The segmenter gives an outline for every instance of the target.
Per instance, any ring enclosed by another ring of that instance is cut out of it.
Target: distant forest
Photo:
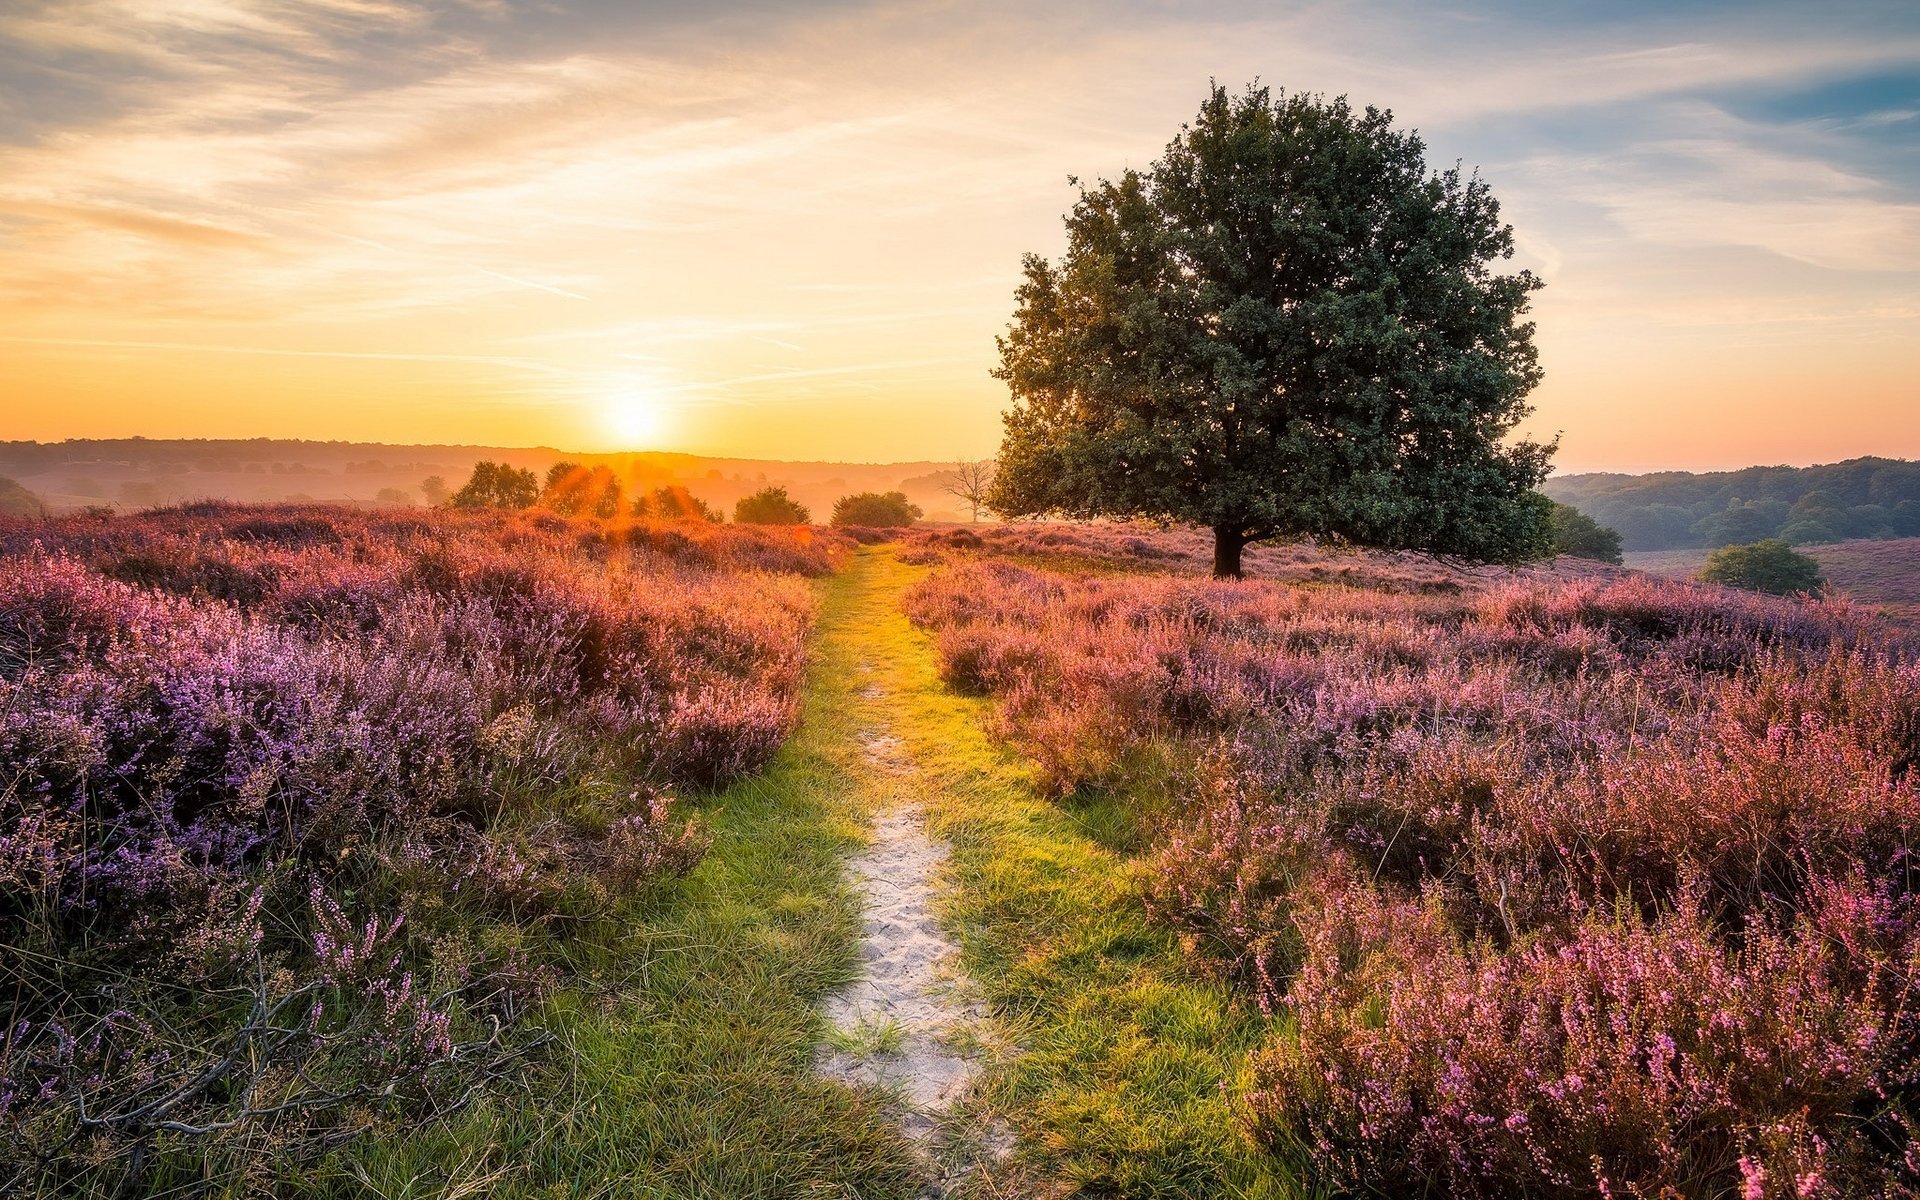
[[[1549,479],[1543,489],[1550,497],[1574,507],[1619,532],[1626,551],[1713,548],[1777,537],[1796,544],[1920,536],[1920,461],[1865,457],[1837,463],[1800,468],[1779,466],[1710,473],[1666,472],[1642,475],[1595,473]]]

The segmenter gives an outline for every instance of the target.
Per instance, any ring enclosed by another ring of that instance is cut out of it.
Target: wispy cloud
[[[771,3],[723,12],[694,3],[556,5],[508,0],[423,5],[375,0],[42,0],[0,10],[0,309],[16,345],[60,355],[59,393],[73,396],[95,350],[149,351],[183,382],[221,356],[298,357],[314,381],[341,364],[408,363],[460,373],[429,393],[395,382],[392,403],[438,404],[455,437],[465,395],[522,395],[531,412],[590,406],[629,370],[684,407],[693,432],[706,402],[729,410],[848,397],[833,425],[724,428],[769,452],[870,455],[900,414],[941,452],[990,448],[1004,394],[986,375],[1023,252],[1057,250],[1068,174],[1096,175],[1149,161],[1192,110],[1206,81],[1253,78],[1385,104],[1426,133],[1436,158],[1482,163],[1517,224],[1522,259],[1552,281],[1542,307],[1568,340],[1652,289],[1685,297],[1679,304],[1642,300],[1648,325],[1683,328],[1692,314],[1778,332],[1777,313],[1869,312],[1871,337],[1910,338],[1920,251],[1920,183],[1884,169],[1848,139],[1907,121],[1920,96],[1809,122],[1736,114],[1729,90],[1785,90],[1920,65],[1920,20],[1896,7],[1825,13],[1791,4],[1655,9],[1618,21],[1487,0],[1456,12],[1409,4],[1219,5]],[[1577,446],[1605,384],[1551,377],[1540,400]],[[1830,322],[1806,321],[1807,354],[1838,343]],[[62,416],[49,408],[31,433],[57,434]],[[338,387],[370,387],[364,365]]]

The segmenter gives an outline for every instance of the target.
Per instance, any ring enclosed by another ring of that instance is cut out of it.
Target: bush
[[[906,527],[922,516],[922,510],[908,500],[904,492],[895,491],[884,493],[865,492],[845,496],[836,501],[830,523],[835,526],[860,526],[885,529]]]
[[[1623,562],[1620,533],[1604,526],[1572,506],[1555,502],[1552,511],[1553,552],[1557,554],[1619,565]]]
[[[739,500],[735,505],[734,519],[737,524],[781,525],[802,525],[810,523],[810,511],[789,497],[784,487],[771,486]]]
[[[1766,539],[1749,545],[1725,547],[1710,554],[1698,577],[1703,581],[1774,595],[1817,594],[1826,586],[1817,561],[1796,551],[1783,539]]]

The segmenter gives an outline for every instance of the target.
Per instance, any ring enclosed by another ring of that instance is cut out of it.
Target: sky
[[[775,459],[952,460],[991,455],[1009,396],[991,374],[1024,253],[1059,254],[1075,176],[1088,180],[1151,164],[1216,81],[1351,96],[1422,132],[1432,165],[1478,167],[1515,229],[1520,266],[1545,278],[1534,308],[1545,376],[1527,432],[1560,439],[1559,470],[1709,469],[1880,454],[1920,458],[1920,3],[1298,3],[1270,0],[881,4],[615,0],[8,0],[0,5],[0,438],[261,436],[678,451]]]

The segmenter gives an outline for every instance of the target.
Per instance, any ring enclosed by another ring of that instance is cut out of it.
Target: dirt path
[[[932,1138],[941,1115],[965,1098],[978,1070],[980,1007],[964,997],[965,982],[957,970],[958,950],[939,924],[934,909],[938,873],[948,858],[948,847],[927,837],[920,807],[911,797],[912,771],[890,736],[879,734],[866,737],[863,755],[872,768],[901,783],[902,796],[873,822],[871,847],[848,862],[848,873],[863,904],[864,930],[860,946],[861,977],[829,999],[825,1009],[834,1029],[822,1062],[823,1072],[840,1079],[897,1088],[906,1102],[905,1129],[918,1141]]]
[[[831,1030],[818,1058],[822,1074],[849,1084],[876,1086],[897,1096],[904,1132],[927,1153],[934,1176],[923,1195],[938,1197],[961,1192],[983,1162],[1003,1160],[1012,1150],[1012,1137],[1000,1126],[981,1127],[964,1113],[986,1061],[1002,1044],[959,966],[959,949],[942,925],[938,910],[950,848],[927,833],[922,796],[929,785],[890,728],[898,708],[881,686],[869,681],[858,691],[867,725],[859,734],[859,764],[874,811],[867,848],[847,861],[845,873],[862,907],[863,930],[858,950],[859,975],[823,1005]],[[869,680],[876,674],[872,661],[862,661],[860,675]]]
[[[859,906],[852,974],[820,1001],[822,1041],[812,1049],[814,1078],[881,1105],[916,1161],[915,1196],[971,1200],[1069,1194],[1220,1197],[1224,1200],[1298,1200],[1304,1193],[1287,1163],[1247,1142],[1230,1100],[1250,1051],[1267,1032],[1258,1016],[1235,1006],[1224,984],[1197,976],[1173,937],[1149,925],[1136,896],[1140,867],[1129,854],[1136,835],[1120,798],[1063,807],[1038,790],[1031,763],[990,735],[991,702],[954,692],[941,677],[934,640],[907,620],[901,599],[925,571],[876,546],[863,549],[833,586],[839,599],[822,629],[812,722],[800,740],[820,745],[823,785],[846,799],[836,809],[861,842],[839,860],[840,877]]]

